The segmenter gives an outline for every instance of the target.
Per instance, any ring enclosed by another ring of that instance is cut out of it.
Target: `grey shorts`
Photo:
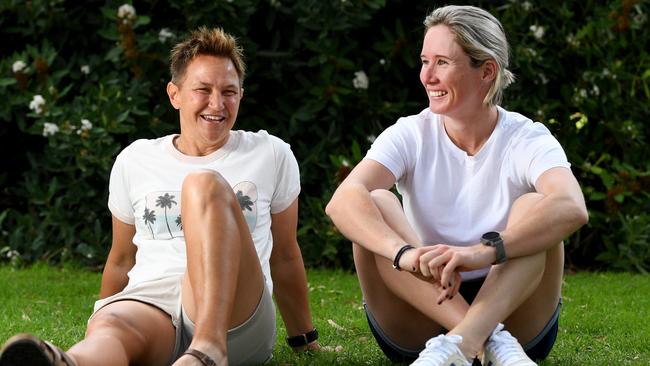
[[[176,330],[176,338],[173,355],[169,363],[170,365],[183,354],[191,342],[195,326],[185,313],[181,300],[182,276],[171,276],[156,280],[142,283],[126,289],[119,293],[97,301],[89,321],[99,309],[111,303],[126,300],[132,300],[148,304],[158,308],[170,315],[172,323]],[[276,338],[276,326],[275,305],[265,284],[259,304],[251,317],[242,324],[227,331],[227,348],[229,365],[251,365],[263,363],[271,359],[272,351]]]

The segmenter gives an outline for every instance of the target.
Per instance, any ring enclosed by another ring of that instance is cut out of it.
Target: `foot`
[[[471,364],[463,354],[459,347],[462,341],[462,337],[459,335],[439,335],[426,342],[425,348],[419,355],[418,359],[410,365],[415,366],[471,366]]]
[[[526,354],[517,339],[511,335],[508,331],[503,330],[504,325],[499,323],[493,332],[486,342],[484,356],[482,362],[483,366],[536,366],[537,364],[530,359]]]
[[[64,352],[60,349],[52,344],[41,340],[29,334],[19,334],[9,339],[4,345],[0,354],[0,366],[76,366],[75,362]]]

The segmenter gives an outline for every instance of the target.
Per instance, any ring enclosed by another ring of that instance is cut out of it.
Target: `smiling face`
[[[494,61],[487,61],[477,68],[471,66],[469,57],[458,44],[455,39],[455,35],[444,25],[437,25],[430,28],[425,35],[421,55],[422,66],[420,73],[420,79],[427,93],[429,101],[429,107],[432,112],[456,118],[460,118],[482,108],[484,99],[493,79]]]
[[[177,148],[187,155],[206,155],[220,148],[227,142],[230,131],[234,125],[243,93],[243,89],[240,85],[239,77],[233,63],[229,58],[204,55],[199,55],[190,61],[179,84],[168,83],[167,92],[174,108],[179,110],[181,133],[177,141]]]

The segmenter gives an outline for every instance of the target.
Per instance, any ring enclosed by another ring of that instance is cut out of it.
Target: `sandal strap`
[[[183,353],[185,354],[193,356],[197,358],[203,365],[208,366],[217,366],[216,362],[210,357],[204,353],[195,349],[189,348]]]

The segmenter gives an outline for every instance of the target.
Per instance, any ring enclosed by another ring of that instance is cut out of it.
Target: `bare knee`
[[[144,341],[144,336],[142,336],[133,323],[118,313],[106,309],[105,311],[101,311],[95,314],[88,325],[87,336],[99,333],[128,333],[134,335],[141,340]]]
[[[234,195],[231,187],[227,181],[216,171],[206,169],[190,173],[184,179],[182,187],[182,195],[184,201],[191,201],[186,203],[194,202],[207,203],[217,199],[220,202],[228,202],[234,200]]]

